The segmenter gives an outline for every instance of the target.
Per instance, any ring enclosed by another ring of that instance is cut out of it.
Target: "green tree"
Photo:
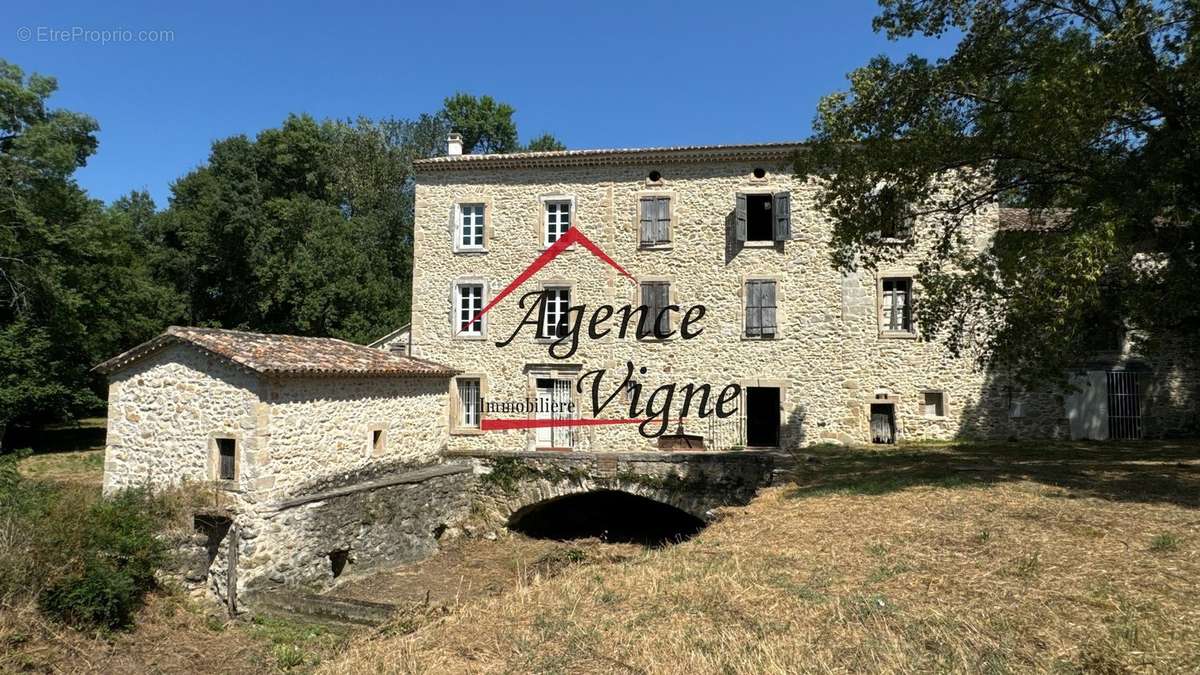
[[[453,130],[461,134],[463,139],[463,152],[468,153],[508,153],[517,151],[520,147],[518,141],[517,127],[512,118],[515,111],[511,105],[498,102],[488,95],[478,97],[460,92],[444,100],[442,113]]]
[[[179,306],[172,294],[152,283],[133,217],[133,202],[108,210],[78,187],[72,175],[96,149],[96,122],[86,115],[47,107],[47,100],[57,88],[55,79],[34,74],[26,78],[19,67],[0,60],[0,442],[11,424],[36,424],[93,410],[101,405],[89,368],[119,348],[148,337]]]
[[[873,26],[893,40],[913,36],[962,36],[951,56],[933,62],[913,55],[900,62],[879,56],[850,75],[850,90],[825,97],[818,108],[811,145],[797,159],[796,172],[824,177],[820,201],[835,222],[833,257],[838,267],[870,266],[928,243],[920,269],[925,291],[917,306],[925,335],[945,337],[954,349],[974,352],[984,363],[1003,366],[1028,384],[1053,380],[1091,347],[1097,322],[1125,321],[1150,335],[1197,331],[1200,307],[1194,300],[1196,279],[1200,279],[1200,140],[1197,3],[1187,1],[1083,0],[1064,2],[965,0],[885,0]],[[1046,228],[1005,234],[981,252],[969,246],[968,216],[996,203],[1030,208]],[[927,240],[896,243],[879,236],[897,216],[896,203],[933,226]],[[946,177],[971,170],[979,180],[948,182]]]
[[[560,141],[550,133],[544,133],[529,142],[524,149],[531,152],[542,151],[558,151],[567,149],[565,144]]]

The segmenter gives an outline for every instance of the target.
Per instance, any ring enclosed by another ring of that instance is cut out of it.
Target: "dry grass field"
[[[1062,443],[862,450],[828,449],[799,458],[795,484],[766,489],[749,507],[728,510],[721,520],[690,541],[615,563],[577,565],[551,578],[420,621],[407,617],[389,632],[359,638],[324,670],[336,673],[415,672],[848,672],[1200,672],[1200,448],[1195,443],[1108,445]]]

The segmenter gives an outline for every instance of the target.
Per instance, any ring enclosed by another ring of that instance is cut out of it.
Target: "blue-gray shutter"
[[[655,239],[656,243],[665,243],[669,241],[670,210],[670,199],[666,197],[658,197],[657,201],[655,235]]]
[[[764,281],[760,283],[761,288],[762,310],[761,327],[763,335],[768,335],[772,336],[777,333],[776,316],[776,281]]]
[[[670,323],[669,312],[662,312],[670,304],[669,295],[669,283],[659,283],[657,286],[657,304],[655,316],[658,320],[661,311],[661,319],[658,325],[659,332],[664,335],[668,333],[670,329]]]
[[[778,192],[773,195],[774,202],[773,206],[774,220],[774,224],[773,237],[775,241],[785,241],[791,239],[790,218],[790,192]]]
[[[746,316],[745,335],[755,337],[761,335],[762,328],[761,297],[761,283],[756,281],[750,281],[746,283],[745,291],[746,293]]]
[[[656,209],[653,197],[645,197],[640,199],[640,236],[643,244],[656,243],[655,233],[656,235],[655,219]]]
[[[747,196],[743,193],[737,193],[736,198],[735,225],[735,241],[744,243],[747,239]]]
[[[638,327],[638,337],[644,337],[652,333],[653,329],[655,313],[654,305],[657,298],[653,284],[644,282],[641,286],[641,305],[645,307],[645,312],[639,320]]]

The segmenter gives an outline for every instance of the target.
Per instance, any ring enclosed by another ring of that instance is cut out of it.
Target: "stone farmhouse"
[[[417,162],[412,321],[367,347],[338,340],[177,327],[96,367],[110,380],[104,490],[191,483],[217,488],[219,507],[198,516],[185,578],[231,602],[236,593],[282,585],[329,585],[347,568],[420,558],[436,548],[436,539],[480,504],[509,522],[548,500],[601,490],[626,492],[666,504],[704,520],[715,505],[743,502],[771,477],[771,453],[817,443],[864,443],[966,437],[1134,438],[1196,433],[1197,373],[1195,349],[1170,344],[1152,354],[1134,353],[1128,340],[1076,364],[1077,391],[1066,395],[1022,391],[921,336],[919,277],[914,256],[872,271],[838,272],[828,262],[831,222],[814,207],[817,183],[789,171],[796,143],[468,155],[452,134],[447,156]],[[972,247],[1032,227],[1028,214],[990,204],[967,219],[966,232]],[[684,396],[686,387],[716,399],[731,391],[726,417],[704,413],[704,395]],[[886,235],[914,237],[918,256],[929,225],[917,219]],[[522,486],[486,495],[485,479],[499,469]],[[615,318],[622,307],[649,318],[622,337]],[[634,422],[656,417],[659,435]],[[592,386],[608,404],[595,415]],[[604,307],[617,308],[593,331]]]
[[[1066,396],[1021,391],[966,359],[952,357],[940,343],[922,340],[920,316],[911,310],[922,289],[916,266],[929,226],[921,221],[899,224],[896,235],[915,237],[916,251],[883,268],[846,274],[832,268],[827,254],[833,224],[813,207],[818,183],[792,174],[788,159],[800,146],[781,144],[465,155],[452,137],[448,156],[418,161],[411,353],[461,369],[452,381],[449,416],[450,449],[468,452],[549,448],[644,449],[655,445],[626,425],[481,432],[480,409],[490,402],[570,399],[586,412],[588,395],[574,386],[581,374],[600,367],[619,377],[628,362],[648,372],[635,373],[643,398],[668,383],[741,384],[739,412],[732,420],[685,419],[684,432],[703,436],[709,449],[968,437],[1135,438],[1184,432],[1193,427],[1198,371],[1176,348],[1151,359],[1130,352],[1127,343],[1078,367],[1079,392]],[[645,305],[653,315],[668,304],[681,307],[663,317],[666,329],[678,328],[686,307],[704,305],[703,333],[694,339],[644,337],[583,340],[573,358],[555,359],[547,351],[567,306]],[[476,323],[470,318],[570,228],[579,228],[637,280],[633,282],[580,246],[571,246]],[[998,235],[1030,228],[1027,212],[992,204],[968,218],[967,236],[979,248]],[[539,288],[547,294],[538,331],[524,330],[506,347],[495,346],[510,337],[527,315],[517,298]]]

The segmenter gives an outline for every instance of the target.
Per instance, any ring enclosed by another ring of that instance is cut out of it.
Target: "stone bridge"
[[[733,452],[659,451],[613,452],[537,451],[505,451],[481,453],[450,453],[446,458],[453,462],[466,461],[472,465],[478,479],[475,484],[476,500],[483,508],[486,518],[497,525],[507,524],[523,510],[545,502],[572,495],[603,491],[618,491],[642,497],[668,505],[706,522],[714,519],[714,509],[724,506],[744,505],[752,499],[760,487],[770,484],[776,458],[770,453],[749,451]]]

